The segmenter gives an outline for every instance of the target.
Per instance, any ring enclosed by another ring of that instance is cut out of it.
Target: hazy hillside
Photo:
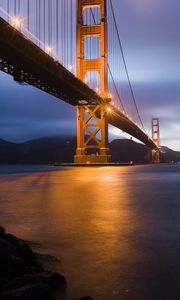
[[[180,162],[180,151],[174,151],[171,149],[167,147],[163,146],[162,145],[161,149],[164,154],[165,157],[167,162],[172,162],[172,161],[176,162]]]
[[[67,138],[58,137],[50,138],[45,138],[34,140],[29,141],[21,144],[17,144],[11,143],[1,140],[0,141],[0,163],[13,163],[20,164],[31,163],[29,164],[37,163],[41,164],[59,162],[71,162],[73,159],[73,155],[75,151],[76,145],[76,139],[75,137],[67,139]]]
[[[113,140],[110,144],[110,152],[112,156],[112,161],[116,162],[120,161],[121,162],[127,162],[132,161],[136,163],[149,163],[151,160],[151,153],[148,147],[142,144],[134,142],[133,140],[123,139],[116,139],[118,140]]]
[[[0,164],[6,164],[47,164],[57,162],[73,162],[73,158],[76,148],[76,138],[74,137],[65,138],[61,137],[43,138],[26,142],[21,144],[17,144],[5,141],[0,138]],[[112,141],[109,146],[112,157],[112,162],[127,162],[132,161],[136,163],[151,163],[151,151],[144,145],[137,143],[132,140],[124,139],[118,139]],[[180,153],[172,150],[166,147],[162,147],[164,154],[165,159],[167,162],[174,161],[180,161]]]

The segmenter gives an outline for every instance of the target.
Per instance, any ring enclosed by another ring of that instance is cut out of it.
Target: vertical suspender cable
[[[67,0],[63,0],[63,46],[64,46],[63,51],[64,61],[64,66],[65,64],[65,60],[66,56],[65,53],[66,55],[65,50],[65,1]]]
[[[44,0],[43,11],[43,28],[44,26],[43,31],[43,36],[44,34],[43,38],[44,46],[45,49],[46,39],[46,0]]]
[[[56,54],[58,58],[59,48],[59,18],[58,20],[59,14],[59,5],[58,0],[56,0]]]
[[[18,0],[18,17],[20,14],[20,0]]]
[[[38,5],[37,1],[39,0],[36,0],[36,43],[37,43],[38,33],[38,25],[37,27],[38,23],[37,25],[38,21],[38,11],[37,13]]]
[[[64,52],[63,54],[64,48],[64,10],[63,12],[64,8],[64,0],[62,0],[62,5],[61,3],[62,7],[61,12],[62,12],[61,17],[62,22],[61,23],[61,28],[62,26],[61,31],[61,42],[62,40],[61,45],[62,60],[62,64],[64,64]]]
[[[39,30],[39,37],[38,35],[39,41],[39,45],[40,47],[41,34],[41,30],[40,32],[41,26],[41,0],[38,0],[38,5],[39,13],[38,20],[39,18],[38,23],[39,27],[38,32]]]
[[[92,51],[91,46],[92,48],[92,41],[91,43],[92,40],[91,35],[89,39],[90,43],[90,60],[92,60]],[[90,81],[91,83],[90,82],[91,86],[92,88],[92,82],[93,80],[92,76],[92,72],[90,72]],[[91,14],[89,14],[89,21],[90,27],[92,23],[91,20]]]
[[[66,0],[66,36],[65,34],[66,42],[66,55],[67,53],[66,62],[66,67],[68,67],[69,60],[68,62],[69,55],[67,54],[69,54],[68,51],[69,51],[68,44],[69,34],[69,30],[68,26],[69,28],[68,24],[69,26],[69,21],[68,8],[68,4],[69,0]]]
[[[9,0],[7,0],[7,7],[8,19],[8,23],[9,21],[9,17],[10,9],[9,4]]]
[[[73,55],[72,50],[73,52],[72,48],[73,42],[73,13],[72,0],[70,0],[70,26],[71,24],[70,33],[70,49],[71,53],[70,51],[71,55],[70,62],[73,67],[73,57],[72,57]]]
[[[65,14],[64,25],[64,30],[65,28],[64,35],[64,41],[65,45],[64,43],[65,47],[65,65],[67,68],[67,55],[68,57],[67,50],[67,18],[68,20],[67,15],[67,1],[69,0],[65,0],[65,12],[64,16]]]
[[[70,44],[69,46],[70,42],[70,27],[69,29],[70,23],[70,15],[69,4],[69,0],[67,0],[67,36],[66,34],[67,42],[67,65],[71,64],[70,63],[70,55],[69,57],[70,51]]]
[[[50,44],[52,48],[52,0],[50,2]]]
[[[48,43],[51,48],[52,33],[52,4],[51,0],[48,0]]]
[[[14,0],[14,14],[16,17],[16,0]]]
[[[50,1],[52,0],[48,0],[48,45],[50,48]]]
[[[27,10],[28,16],[27,17],[27,21],[28,25],[27,23],[28,27],[27,25],[28,28],[28,31],[30,31],[30,21],[29,17],[30,11],[30,2],[29,1],[31,0],[26,0],[28,1],[27,4]]]

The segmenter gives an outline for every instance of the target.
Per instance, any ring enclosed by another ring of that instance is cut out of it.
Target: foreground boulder
[[[5,234],[5,228],[4,228],[0,226],[0,235],[3,234]]]
[[[0,295],[0,299],[3,300],[32,300],[30,299],[37,300],[52,300],[52,294],[50,288],[46,285],[42,283],[33,285],[31,284],[25,285],[16,289],[5,292]]]
[[[85,297],[76,299],[74,300],[94,300],[92,297],[88,296]]]
[[[7,233],[3,227],[0,227],[0,300],[53,300],[53,295],[57,290],[64,294],[66,287],[66,280],[64,276],[57,273],[53,272],[46,271],[38,261],[36,255],[28,244],[12,235]]]

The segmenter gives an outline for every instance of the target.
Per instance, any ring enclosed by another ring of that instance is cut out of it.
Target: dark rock
[[[66,280],[64,276],[59,274],[60,273],[45,271],[39,274],[39,275],[44,283],[48,284],[52,289],[54,289],[61,288],[62,290],[66,289],[67,284]]]
[[[42,270],[42,266],[37,262],[36,257],[29,245],[25,243],[24,243],[19,247],[18,252],[19,257],[21,257],[26,265],[29,266],[29,265],[32,266],[37,267],[37,270],[38,268],[40,272]]]
[[[60,259],[51,255],[47,254],[35,253],[35,254],[37,261],[41,262],[42,264],[45,263],[45,264],[49,263],[53,264],[51,263],[59,264],[61,263]]]
[[[1,293],[7,291],[14,290],[26,285],[36,285],[42,283],[40,276],[35,273],[34,274],[24,273],[26,274],[21,274],[21,275],[14,278],[10,281],[9,280],[6,284],[5,283],[1,289]]]
[[[13,255],[3,254],[4,255],[0,255],[0,289],[9,281],[23,272],[24,268],[24,264],[22,259],[18,257]]]
[[[31,285],[32,286],[40,284],[44,284],[48,286],[53,291],[57,290],[62,292],[65,291],[66,286],[66,282],[65,278],[57,273],[50,272],[46,271],[43,272],[39,274],[35,273],[31,274],[22,274],[22,275],[18,277],[18,276],[13,279],[10,281],[6,282],[0,290],[1,293],[5,293],[7,291],[16,290],[22,287],[23,286]]]
[[[34,254],[32,250],[28,244],[24,243],[25,244],[22,244],[18,250],[18,255],[26,262],[30,262],[35,260],[36,259]]]
[[[44,270],[44,269],[38,261],[37,256],[32,250],[30,246],[22,240],[21,240],[10,234],[6,234],[4,229],[0,226],[0,300],[52,300],[52,292],[54,295],[59,292],[63,294],[66,292],[66,281],[65,277],[55,272],[49,272]]]
[[[9,234],[6,234],[2,237],[7,241],[8,241],[13,248],[13,249],[17,250],[20,246],[20,242],[21,240],[17,238],[13,235],[8,233]]]
[[[0,256],[4,254],[8,254],[10,255],[15,253],[13,249],[12,248],[11,244],[1,236],[0,241]]]
[[[15,255],[3,253],[3,255],[1,252],[0,257],[0,274],[5,275],[10,272],[14,273],[18,273],[18,270],[22,270],[24,268],[24,264],[22,259]]]
[[[39,283],[41,284],[29,285],[31,284],[23,286],[17,289],[12,290],[4,293],[0,295],[0,300],[52,300],[52,297],[50,289],[47,284]]]
[[[89,296],[85,296],[87,297],[84,297],[76,299],[74,300],[95,300],[91,297]]]
[[[5,228],[1,226],[0,227],[0,235],[4,235],[5,233]]]

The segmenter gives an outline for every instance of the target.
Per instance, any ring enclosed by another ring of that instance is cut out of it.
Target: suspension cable
[[[111,69],[108,63],[108,68],[112,81],[116,91],[118,98],[124,113],[126,113],[126,110],[123,103],[120,95],[115,82]]]
[[[118,99],[122,108],[125,113],[126,113],[126,111],[122,100],[116,85],[115,80],[113,76],[113,74],[110,66],[109,63],[107,64],[110,75],[114,86],[118,97]],[[94,13],[91,7],[90,10],[93,20],[95,26],[96,24],[97,26],[97,23],[95,19]]]
[[[144,130],[145,131],[144,125],[141,117],[140,114],[135,97],[135,96],[130,79],[130,78],[129,74],[125,57],[124,53],[120,36],[118,28],[117,23],[113,6],[112,1],[113,0],[108,0],[110,1],[110,5],[114,22],[118,39],[119,45],[121,52],[124,65],[126,74],[127,76],[128,82],[130,89],[132,97],[136,110],[138,116],[142,127]]]

